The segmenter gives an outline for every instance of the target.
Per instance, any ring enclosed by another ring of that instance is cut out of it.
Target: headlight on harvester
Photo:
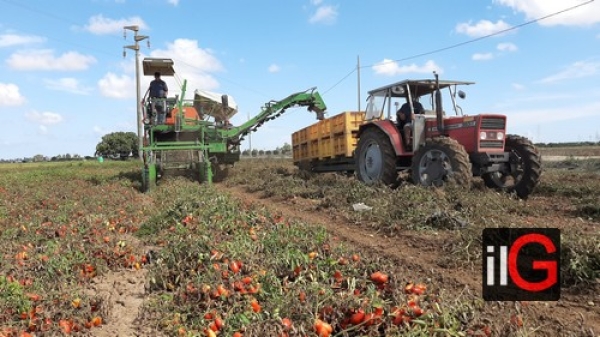
[[[487,139],[487,133],[482,131],[481,133],[480,131],[480,140],[484,140]]]
[[[151,122],[150,121],[148,118],[145,118],[143,121],[144,124],[147,125]]]
[[[504,135],[503,132],[498,132],[496,136],[497,140],[502,140],[504,139]]]

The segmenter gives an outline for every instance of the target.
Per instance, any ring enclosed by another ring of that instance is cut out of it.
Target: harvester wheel
[[[507,135],[505,142],[505,148],[509,155],[509,164],[510,172],[497,172],[481,175],[487,187],[497,189],[509,193],[515,192],[518,197],[522,199],[527,199],[539,183],[541,172],[541,156],[534,146],[531,141],[526,138],[515,135]]]
[[[221,182],[227,178],[228,174],[228,169],[227,165],[223,164],[212,164],[211,167],[213,171],[213,182]]]
[[[142,170],[142,190],[144,193],[147,192],[156,187],[156,182],[157,178],[156,173],[156,167],[152,164]]]
[[[149,191],[149,177],[148,170],[147,168],[143,168],[142,171],[142,185],[141,189],[143,193],[145,193]]]
[[[423,146],[418,149],[415,154],[412,161],[412,182],[419,185],[440,187],[448,182],[452,182],[460,186],[469,187],[471,183],[472,175],[472,170],[468,154],[462,145],[452,138],[442,137],[437,137],[432,139],[428,139]]]
[[[392,187],[398,187],[398,174],[396,168],[396,155],[388,136],[380,130],[376,128],[368,128],[360,137],[355,154],[356,172],[358,179],[365,184],[370,185],[380,183]]]

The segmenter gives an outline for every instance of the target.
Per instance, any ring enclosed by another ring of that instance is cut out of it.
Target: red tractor
[[[442,186],[450,180],[469,187],[474,176],[480,176],[488,187],[515,194],[525,200],[538,185],[541,173],[541,156],[531,141],[523,137],[506,134],[506,116],[495,114],[463,115],[462,110],[457,104],[457,96],[463,100],[466,96],[462,90],[457,90],[458,85],[469,85],[473,82],[439,80],[438,75],[434,73],[436,79],[416,80],[405,80],[370,91],[364,123],[360,126],[357,134],[358,142],[354,155],[355,172],[359,180],[368,184],[381,182],[390,186],[398,186],[398,171],[410,170],[413,183],[428,186]],[[415,107],[422,105],[421,113],[413,115],[412,123],[403,128],[400,121],[391,119],[391,113],[406,103],[409,111],[415,112]],[[442,90],[447,90],[444,97],[450,97],[455,116],[447,116],[442,104]],[[387,118],[382,117],[387,111]]]

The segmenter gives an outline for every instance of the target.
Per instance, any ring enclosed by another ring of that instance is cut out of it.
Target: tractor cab
[[[467,85],[474,84],[474,82],[444,80],[426,79],[408,80],[408,79],[368,91],[367,105],[365,119],[367,121],[384,120],[395,120],[395,124],[403,138],[403,143],[412,145],[406,152],[414,152],[425,141],[425,126],[427,121],[433,121],[437,119],[439,110],[441,119],[449,118],[442,104],[441,97],[437,98],[438,94],[449,99],[451,103],[448,107],[453,111],[455,116],[463,115],[462,109],[457,103],[457,96],[463,100],[466,96],[465,92],[456,88],[460,85]],[[415,115],[415,120],[409,125],[410,133],[406,134],[402,126],[410,121],[403,122],[399,120],[398,112],[404,104],[408,104],[410,111]],[[422,105],[424,110],[422,114],[415,114],[415,108],[413,104],[416,100]],[[411,137],[413,141],[405,137]]]

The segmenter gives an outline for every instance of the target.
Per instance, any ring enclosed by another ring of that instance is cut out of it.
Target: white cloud
[[[44,42],[46,39],[41,37],[30,35],[5,34],[4,34],[0,35],[0,47],[9,47],[19,45],[24,45]]]
[[[506,51],[513,52],[517,50],[518,50],[518,48],[515,44],[511,43],[500,43],[497,45],[497,49],[501,51]]]
[[[324,1],[322,0],[311,0],[311,4],[317,6],[318,6]]]
[[[60,114],[51,112],[41,112],[33,111],[25,114],[26,118],[33,122],[37,123],[41,125],[50,125],[57,124],[63,121],[63,117]]]
[[[118,33],[122,33],[125,26],[134,25],[138,25],[141,30],[149,28],[144,21],[139,17],[136,16],[134,17],[119,19],[114,19],[106,18],[101,14],[89,18],[88,23],[84,28],[86,30],[94,34],[98,35]],[[129,33],[134,33],[130,31],[126,31]]]
[[[525,86],[519,83],[513,83],[512,86],[515,90],[524,90],[525,88]]]
[[[47,79],[44,81],[49,89],[63,91],[72,93],[77,94],[86,95],[90,93],[93,89],[88,87],[84,87],[80,84],[78,80],[74,78],[62,78],[55,80]]]
[[[7,61],[10,68],[17,70],[56,70],[71,71],[84,70],[97,61],[94,57],[80,54],[76,52],[68,52],[56,57],[53,51],[45,49],[47,50],[38,50],[20,51],[11,55]]]
[[[168,3],[172,5],[177,6],[179,4],[179,0],[168,0]]]
[[[493,59],[493,54],[491,53],[477,53],[472,56],[473,61],[474,60],[477,61],[488,60]]]
[[[187,92],[189,93],[196,89],[211,90],[218,88],[220,83],[209,73],[222,71],[224,69],[221,63],[210,49],[203,49],[199,47],[197,40],[183,39],[178,39],[167,45],[167,49],[159,49],[152,52],[150,57],[163,57],[173,59],[177,77],[187,79]],[[171,78],[167,77],[163,77],[169,87],[169,95],[175,94],[179,85]],[[146,79],[148,83],[152,79]]]
[[[376,64],[372,67],[376,74],[384,75],[389,76],[393,76],[401,74],[412,73],[431,73],[435,71],[441,74],[443,71],[435,62],[431,60],[427,61],[424,65],[420,66],[413,64],[400,66],[396,61],[385,59],[383,61]]]
[[[21,94],[17,85],[10,83],[0,83],[0,106],[17,106],[22,104],[25,102],[25,98]]]
[[[471,37],[480,37],[485,36],[496,33],[511,28],[511,26],[507,23],[502,20],[500,20],[495,23],[488,20],[480,20],[477,24],[465,23],[461,23],[456,26],[456,31],[459,33],[465,34]]]
[[[593,76],[600,73],[600,62],[579,61],[574,63],[569,66],[564,70],[556,74],[546,77],[539,81],[539,83],[553,83],[565,80],[567,80],[588,77]]]
[[[578,0],[563,0],[559,1],[537,0],[494,0],[495,3],[512,8],[514,11],[523,13],[528,20],[536,19],[542,17],[582,4],[586,1]],[[600,22],[600,3],[596,1],[577,8],[543,20],[539,21],[539,24],[545,26],[561,25],[582,26],[587,26]]]
[[[120,76],[113,73],[107,73],[103,78],[98,81],[98,86],[101,94],[106,97],[119,98],[121,99],[135,97],[135,79],[129,76],[125,75]],[[141,93],[143,96],[144,90],[140,90],[143,92]]]
[[[280,71],[280,67],[276,64],[273,64],[268,67],[268,71],[271,73],[275,73]]]
[[[309,18],[309,23],[318,23],[333,24],[336,20],[338,16],[338,12],[337,8],[329,5],[324,5],[317,8],[316,12]]]

